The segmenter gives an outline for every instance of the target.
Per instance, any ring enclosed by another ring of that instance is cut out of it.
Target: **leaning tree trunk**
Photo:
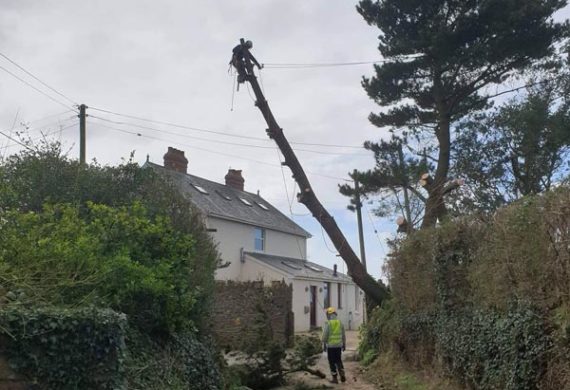
[[[267,135],[276,142],[285,159],[284,164],[290,168],[299,187],[298,201],[306,206],[324,229],[347,266],[349,274],[355,283],[375,302],[379,304],[388,296],[387,291],[371,276],[367,273],[359,259],[349,244],[333,218],[318,200],[303,169],[284,134],[275,119],[256,79],[248,50],[244,48],[245,54],[246,68],[248,73],[247,80],[251,85],[257,100],[255,104],[260,110],[268,126]]]

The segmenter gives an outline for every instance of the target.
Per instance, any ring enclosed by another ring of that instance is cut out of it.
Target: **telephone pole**
[[[358,227],[360,250],[360,255],[361,261],[365,270],[367,270],[365,249],[364,240],[362,219],[361,208],[362,205],[360,195],[360,189],[358,180],[354,178],[355,186],[355,196],[356,210]]]
[[[362,205],[361,200],[359,183],[357,179],[354,179],[355,191],[355,199],[357,219],[359,239],[360,249],[360,256],[363,267],[366,272],[367,270],[365,249],[363,229],[361,209]],[[368,301],[367,294],[365,294],[363,300],[363,323],[366,323],[368,314],[367,311],[367,307]],[[354,171],[353,177],[356,177],[356,171]]]
[[[79,106],[80,130],[80,164],[85,166],[86,160],[86,111],[87,107],[84,103]]]

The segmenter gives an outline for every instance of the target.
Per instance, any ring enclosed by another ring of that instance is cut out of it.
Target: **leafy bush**
[[[217,352],[211,343],[198,340],[195,335],[190,333],[171,335],[160,338],[150,336],[135,329],[130,329],[127,335],[128,356],[126,360],[125,369],[129,388],[155,390],[169,389],[178,390],[217,390],[223,388],[223,377],[219,367],[219,363],[216,358]]]
[[[441,368],[468,386],[480,389],[558,389],[570,386],[569,354],[570,348],[570,251],[570,188],[561,187],[548,193],[522,199],[490,216],[472,216],[443,223],[437,227],[415,233],[397,245],[387,264],[394,299],[392,312],[382,307],[379,314],[373,314],[367,327],[362,332],[361,356],[373,356],[374,347],[379,346],[381,351],[392,349],[412,365],[427,368]]]
[[[438,339],[437,344],[440,356],[448,369],[469,386],[480,389],[505,389],[518,390],[535,389],[544,371],[548,351],[550,347],[550,342],[544,331],[544,324],[538,312],[525,305],[519,304],[513,306],[506,315],[498,312],[476,310],[448,313],[439,317],[436,326]]]
[[[5,213],[0,229],[3,239],[0,245],[0,267],[4,284],[10,290],[22,290],[30,303],[40,301],[58,305],[82,305],[90,303],[112,308],[128,314],[130,323],[148,331],[171,331],[179,329],[189,329],[199,316],[194,311],[194,302],[202,296],[201,291],[191,284],[196,260],[193,236],[175,230],[166,218],[160,217],[150,218],[145,207],[137,203],[127,207],[114,208],[88,203],[85,217],[80,217],[78,209],[70,205],[46,206],[42,213],[27,213],[11,212]]]
[[[393,298],[383,302],[381,307],[376,307],[370,312],[367,323],[360,326],[360,342],[358,348],[358,358],[367,364],[371,363],[382,352],[391,350],[395,346],[400,330],[400,316]]]
[[[38,384],[43,389],[69,389],[74,388],[118,389],[123,388],[125,384],[122,364],[125,352],[124,333],[126,325],[126,317],[109,310],[101,310],[90,308],[73,310],[48,308],[30,309],[11,307],[0,312],[0,333],[5,343],[5,351],[13,368]]]
[[[219,261],[219,254],[203,223],[200,215],[174,185],[158,175],[151,169],[144,169],[129,161],[116,167],[100,166],[96,162],[81,166],[78,161],[69,159],[63,152],[60,143],[44,144],[38,151],[26,150],[0,161],[0,213],[2,222],[7,213],[33,213],[27,223],[34,225],[35,236],[23,237],[32,245],[9,248],[10,253],[3,253],[4,248],[0,248],[0,277],[5,275],[5,262],[10,260],[12,268],[20,266],[31,271],[28,275],[34,280],[34,286],[38,287],[43,267],[49,270],[48,262],[58,267],[62,273],[55,279],[43,279],[43,283],[51,283],[48,296],[52,298],[58,289],[71,291],[78,296],[67,298],[72,301],[82,296],[89,301],[95,298],[90,293],[93,283],[106,277],[106,269],[99,269],[92,276],[80,279],[90,271],[86,269],[98,261],[91,256],[101,256],[98,250],[106,250],[105,257],[115,257],[118,269],[113,275],[116,282],[129,281],[139,285],[132,288],[126,283],[123,291],[133,303],[142,302],[144,304],[118,309],[129,311],[131,318],[135,313],[156,312],[156,308],[176,317],[178,309],[159,299],[148,302],[158,289],[169,289],[168,282],[162,283],[167,273],[182,271],[179,279],[186,277],[186,286],[176,285],[176,294],[185,295],[190,284],[194,299],[191,304],[192,320],[197,328],[207,327],[201,320],[208,312],[214,287],[214,273]],[[76,214],[66,217],[90,226],[92,234],[87,236],[77,228],[66,226],[73,238],[67,238],[66,231],[57,225],[67,216],[56,217],[63,210],[52,210],[66,204],[74,206]],[[177,262],[171,255],[184,251],[184,236],[192,239],[191,261],[183,254]],[[12,284],[10,288],[15,290],[21,280],[17,277],[13,280],[0,280],[4,284]],[[159,326],[181,325],[178,320],[172,318]],[[21,250],[26,256],[15,266],[14,261]],[[122,217],[116,225],[109,218],[114,216]],[[181,310],[180,318],[188,314],[190,307]],[[171,241],[164,233],[175,232]],[[35,272],[31,269],[38,260],[40,264]],[[148,275],[148,267],[159,274]],[[94,212],[103,220],[94,221]],[[98,236],[94,243],[90,242],[94,233]],[[43,294],[37,294],[36,298],[41,303]],[[74,262],[60,260],[75,257]],[[51,226],[57,228],[58,232],[50,232]],[[93,231],[97,222],[100,230]],[[109,229],[109,236],[105,235],[104,229]],[[158,267],[163,260],[168,264]],[[23,215],[17,223],[26,220]],[[135,267],[140,260],[142,267]],[[66,300],[67,291],[61,298]],[[163,258],[162,249],[167,251]],[[42,253],[34,254],[37,249]],[[155,326],[150,323],[143,326]]]
[[[321,339],[316,335],[313,334],[309,335],[299,335],[295,336],[295,342],[293,352],[287,359],[289,367],[288,371],[292,372],[297,371],[310,371],[311,367],[315,365],[323,349]]]

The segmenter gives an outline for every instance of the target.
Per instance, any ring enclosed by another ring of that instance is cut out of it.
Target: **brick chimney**
[[[188,161],[184,154],[184,151],[179,150],[172,147],[168,147],[167,153],[163,156],[164,162],[164,167],[175,171],[183,173],[187,173]]]
[[[236,189],[242,191],[244,191],[244,179],[242,176],[242,170],[229,169],[227,174],[225,176],[225,185]]]

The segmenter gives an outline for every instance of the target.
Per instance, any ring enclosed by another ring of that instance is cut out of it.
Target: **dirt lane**
[[[347,343],[347,349],[343,355],[343,361],[345,368],[347,381],[344,383],[334,384],[328,383],[331,378],[326,354],[322,353],[317,363],[318,369],[327,374],[327,379],[321,379],[309,374],[299,373],[288,376],[289,385],[276,390],[293,390],[296,383],[303,382],[309,388],[315,388],[324,389],[323,384],[329,388],[341,388],[353,390],[374,390],[377,388],[364,380],[361,374],[359,362],[355,361],[356,350],[358,343],[358,331],[346,331]]]

